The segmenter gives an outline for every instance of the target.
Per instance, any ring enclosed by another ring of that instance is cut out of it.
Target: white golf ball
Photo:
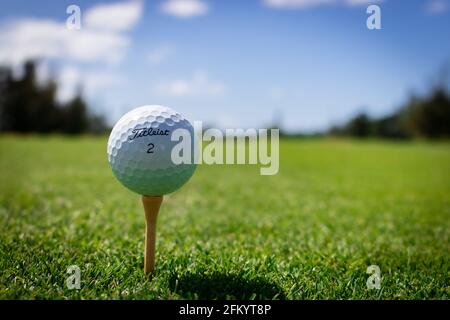
[[[179,113],[170,108],[156,105],[150,105],[137,108],[127,113],[115,124],[109,138],[107,150],[109,163],[116,178],[125,186],[131,190],[142,195],[157,196],[167,194],[176,190],[186,183],[193,174],[196,167],[194,163],[194,141],[195,137],[194,130],[190,122]],[[180,128],[188,131],[190,135],[191,147],[190,151],[191,155],[190,163],[175,164],[172,160],[172,148],[181,141],[172,141],[171,137],[173,131]]]

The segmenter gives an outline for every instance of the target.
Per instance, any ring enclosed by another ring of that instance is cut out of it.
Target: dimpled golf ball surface
[[[107,150],[109,163],[116,178],[129,189],[139,194],[152,196],[163,195],[173,192],[187,182],[194,172],[196,167],[193,161],[193,143],[195,138],[193,126],[179,113],[168,107],[151,105],[137,108],[127,113],[116,123],[109,137]],[[181,140],[171,141],[172,132],[180,128],[185,129],[189,132],[191,140],[191,152],[190,163],[175,164],[171,157],[172,150],[175,145],[179,144]]]

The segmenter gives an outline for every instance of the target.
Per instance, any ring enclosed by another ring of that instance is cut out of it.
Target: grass
[[[192,179],[179,192],[166,196],[159,215],[155,274],[151,280],[143,274],[144,214],[139,197],[122,187],[113,177],[106,159],[106,138],[28,137],[2,136],[0,140],[0,299],[146,299],[219,298],[258,299],[448,299],[450,268],[450,149],[448,143],[398,143],[319,140],[284,140],[280,147],[280,173],[275,176],[260,176],[258,166],[200,166]],[[67,269],[72,264],[81,268],[81,290],[70,290],[66,287]],[[382,277],[380,290],[367,290],[368,265],[379,265]]]

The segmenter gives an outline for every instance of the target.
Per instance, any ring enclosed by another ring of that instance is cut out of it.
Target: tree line
[[[57,86],[55,81],[51,79],[44,83],[38,83],[36,76],[36,63],[31,61],[24,64],[22,76],[18,77],[14,77],[11,68],[4,67],[0,68],[0,131],[7,132],[32,133],[53,133],[78,134],[87,132],[96,133],[100,133],[105,131],[107,127],[103,118],[97,115],[93,115],[88,112],[88,107],[80,92],[72,99],[66,103],[61,103],[56,100]]]
[[[411,98],[406,104],[390,115],[378,118],[372,118],[365,113],[360,113],[341,126],[335,126],[328,131],[328,135],[343,136],[349,136],[361,138],[368,137],[376,137],[397,139],[420,138],[436,139],[437,138],[450,138],[450,95],[444,83],[435,86],[430,93],[424,96]]]
[[[36,64],[32,62],[26,62],[22,77],[14,77],[11,68],[0,68],[0,132],[39,133],[62,133],[66,134],[95,133],[102,133],[108,130],[107,124],[101,116],[91,114],[85,101],[80,92],[67,103],[61,103],[56,100],[57,86],[52,78],[43,84],[38,82],[36,78]],[[341,126],[335,126],[328,130],[317,135],[348,136],[361,138],[372,137],[400,139],[417,138],[450,138],[450,94],[443,80],[426,95],[413,97],[403,106],[391,114],[380,118],[374,118],[364,113],[360,113]],[[290,136],[303,136],[302,133]],[[281,135],[287,136],[281,129]]]

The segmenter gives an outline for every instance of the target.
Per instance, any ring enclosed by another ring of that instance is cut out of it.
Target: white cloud
[[[209,10],[208,4],[202,0],[167,0],[163,2],[160,8],[161,12],[181,18],[186,18],[203,15],[207,14]]]
[[[438,14],[443,13],[449,10],[450,9],[450,5],[448,1],[446,0],[430,0],[426,5],[426,12],[428,12],[430,14]]]
[[[159,65],[166,60],[172,55],[173,55],[175,51],[175,47],[169,44],[165,44],[150,51],[147,56],[149,62],[153,65]]]
[[[84,23],[83,27],[91,29],[119,31],[124,31],[129,30],[136,25],[136,24],[141,18],[143,10],[143,3],[140,1],[129,1],[110,4],[100,4],[89,9],[85,14]]]
[[[122,80],[122,78],[115,74],[111,72],[107,71],[89,71],[83,78],[83,83],[85,87],[88,94],[94,94],[96,91],[110,87],[110,86],[119,84]]]
[[[281,9],[304,9],[312,7],[322,6],[329,5],[335,5],[356,6],[360,6],[378,3],[383,0],[263,0],[263,2],[266,6]]]
[[[76,93],[80,81],[81,75],[79,71],[76,67],[72,66],[67,66],[62,69],[57,78],[58,84],[59,84],[57,94],[57,100],[61,102],[66,102],[73,98]]]
[[[81,89],[89,96],[95,95],[98,91],[120,83],[122,78],[110,71],[98,70],[83,71],[72,65],[67,65],[61,69],[57,77],[58,84],[57,99],[61,102],[66,102],[73,98],[79,89]]]
[[[65,47],[60,44],[65,43],[66,34],[65,25],[54,21],[48,20],[25,19],[12,22],[7,25],[0,28],[0,64],[18,65],[27,59],[40,57],[55,58],[60,57],[65,52]]]
[[[95,61],[105,62],[113,64],[120,62],[123,58],[129,45],[129,40],[127,37],[120,34],[104,32],[96,32],[84,29],[76,33],[66,41],[67,56],[77,60],[86,62]]]
[[[199,70],[195,72],[189,79],[177,79],[160,85],[156,87],[156,92],[163,95],[178,97],[193,96],[211,96],[220,95],[224,93],[226,88],[224,84],[219,81],[211,80],[207,72]]]
[[[51,69],[48,63],[46,62],[40,62],[36,67],[36,77],[38,84],[45,84],[50,80],[52,79],[52,74]]]
[[[81,30],[67,30],[65,22],[46,19],[25,18],[11,21],[0,27],[0,64],[11,65],[15,67],[30,59],[60,59],[87,62],[104,62],[112,64],[120,62],[125,55],[130,41],[124,31],[130,29],[141,18],[142,4],[139,0],[108,5],[95,6],[86,11],[86,21]]]
[[[68,30],[64,23],[49,20],[23,19],[24,20],[15,21],[0,29],[0,60],[0,64],[4,64],[16,66],[22,64],[25,60],[32,59],[72,59],[77,61],[90,62],[101,61],[99,62],[115,63],[119,62],[123,57],[129,44],[128,38],[124,35],[110,32],[101,32],[84,29],[73,31]]]

